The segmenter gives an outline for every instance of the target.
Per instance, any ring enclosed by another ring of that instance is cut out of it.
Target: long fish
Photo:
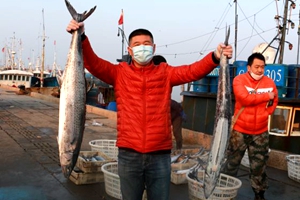
[[[225,160],[225,154],[228,143],[230,136],[230,132],[232,112],[232,105],[230,87],[230,77],[228,60],[226,56],[221,53],[218,85],[218,90],[216,104],[215,122],[214,125],[213,138],[210,152],[208,158],[207,165],[205,170],[204,185],[204,193],[207,200],[213,192],[215,188],[220,175],[220,172]],[[229,27],[227,34],[224,44],[228,46],[228,41],[230,32],[230,28]]]
[[[81,42],[81,30],[77,30],[72,33],[72,38],[67,61],[63,75],[60,91],[59,118],[58,140],[60,163],[63,174],[67,178],[69,177],[76,164],[80,150],[83,137],[84,128],[86,111],[86,84],[84,72],[83,60]],[[66,5],[74,20],[78,22],[82,22],[92,14],[96,8],[96,6],[89,11],[79,15],[69,2],[65,0]]]

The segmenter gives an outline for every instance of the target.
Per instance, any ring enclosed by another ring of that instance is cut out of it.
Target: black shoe
[[[264,198],[264,194],[262,193],[258,193],[256,194],[255,195],[255,196],[254,200],[267,200]]]

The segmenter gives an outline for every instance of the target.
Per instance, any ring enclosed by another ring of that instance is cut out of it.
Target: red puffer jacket
[[[244,73],[234,78],[233,83],[233,88],[236,102],[234,116],[236,116],[240,109],[244,106],[244,109],[239,116],[235,124],[233,129],[242,133],[251,134],[260,134],[268,130],[268,116],[272,114],[276,108],[278,101],[278,92],[275,84],[273,80],[265,76],[259,81],[255,80],[251,77],[249,73]],[[268,92],[274,92],[275,96],[274,101],[272,106],[267,107],[267,103],[270,101],[269,97]],[[251,92],[257,87],[258,81],[259,83],[255,93]]]
[[[197,80],[203,77],[211,71],[218,65],[213,62],[212,52],[203,59],[190,65],[176,67],[172,67],[165,63],[161,63],[159,66],[152,64],[143,68],[137,68],[124,62],[117,64],[113,64],[96,56],[91,47],[87,37],[82,43],[83,50],[84,64],[85,68],[91,73],[98,78],[114,87],[117,106],[117,146],[132,149],[141,153],[146,153],[163,150],[170,150],[172,147],[171,122],[170,115],[170,106],[172,87],[181,84]]]

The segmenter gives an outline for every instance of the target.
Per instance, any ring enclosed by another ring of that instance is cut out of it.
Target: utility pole
[[[279,46],[279,52],[280,50],[279,57],[278,63],[281,64],[283,63],[284,48],[285,44],[285,40],[287,24],[287,18],[288,6],[289,0],[285,0],[284,14],[283,19],[283,26],[281,30],[280,29],[281,33],[281,38]]]

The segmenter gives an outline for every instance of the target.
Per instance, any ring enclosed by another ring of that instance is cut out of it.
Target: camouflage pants
[[[252,135],[244,134],[236,131],[232,131],[229,144],[227,151],[227,159],[222,172],[228,175],[235,176],[237,175],[238,169],[242,159],[247,148],[249,157],[250,169],[250,179],[252,188],[255,193],[257,193],[261,191],[265,191],[268,187],[268,179],[266,173],[266,165],[269,155],[269,134],[267,131],[261,134],[257,135]]]

